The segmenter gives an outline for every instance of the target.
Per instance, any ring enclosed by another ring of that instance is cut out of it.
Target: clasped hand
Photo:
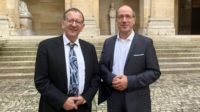
[[[84,98],[83,97],[79,95],[78,97],[76,96],[72,97],[68,97],[64,104],[63,103],[63,108],[66,110],[70,110],[74,109],[77,110],[78,109],[78,105],[83,104],[84,100]]]
[[[123,90],[127,89],[128,85],[128,80],[126,75],[118,75],[114,77],[112,81],[112,87],[119,91],[123,91]]]

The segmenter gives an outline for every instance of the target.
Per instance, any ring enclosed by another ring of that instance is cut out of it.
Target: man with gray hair
[[[40,43],[38,49],[35,68],[35,75],[34,79],[36,88],[39,92],[41,94],[39,108],[39,112],[91,112],[92,101],[97,91],[99,84],[99,70],[96,52],[95,47],[91,44],[77,37],[84,27],[84,17],[81,11],[76,8],[72,8],[67,10],[64,14],[64,18],[62,22],[62,28],[64,32],[61,36],[45,40]]]

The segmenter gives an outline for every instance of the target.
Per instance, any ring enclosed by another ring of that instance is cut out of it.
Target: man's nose
[[[74,21],[73,20],[72,25],[77,25],[76,21]]]
[[[127,17],[125,15],[122,19],[122,21],[127,21]]]

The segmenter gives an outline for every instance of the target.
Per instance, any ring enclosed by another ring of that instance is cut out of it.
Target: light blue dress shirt
[[[113,69],[112,73],[116,75],[124,75],[124,69],[128,53],[133,39],[135,34],[133,30],[132,32],[127,39],[122,39],[118,36],[120,35],[118,33],[117,37],[114,50],[114,57],[113,66],[112,71]]]

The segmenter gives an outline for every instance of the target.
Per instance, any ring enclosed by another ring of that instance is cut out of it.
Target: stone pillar
[[[66,10],[72,7],[72,0],[65,0],[65,10]]]
[[[9,4],[7,2],[9,1],[7,0],[1,0],[0,3],[0,37],[3,36],[8,36],[9,34],[9,18],[8,15],[9,17],[9,12],[7,4]]]
[[[109,11],[110,23],[110,34],[113,35],[117,32],[115,32],[116,27],[115,22],[116,14],[116,10],[114,8],[114,3],[111,3],[110,12]]]
[[[34,34],[32,28],[32,16],[28,15],[30,16],[26,15],[21,15],[20,18],[20,27],[21,31],[20,35],[33,35]]]
[[[100,35],[99,24],[99,0],[65,0],[65,7],[66,5],[65,9],[67,9],[71,7],[74,7],[79,9],[83,12],[85,19],[85,27],[81,33],[80,35],[89,36],[95,36]]]
[[[20,30],[19,24],[19,20],[18,5],[18,0],[1,0],[0,4],[3,6],[0,6],[3,9],[0,9],[0,10],[4,12],[3,16],[0,17],[0,25],[1,23],[0,27],[4,28],[1,30],[4,36],[5,35],[18,35]]]
[[[174,0],[151,0],[151,10],[150,17],[148,22],[147,33],[149,35],[175,35],[174,20]]]
[[[0,15],[2,16],[6,16],[7,12],[7,10],[5,9],[7,9],[6,5],[7,1],[6,3],[7,0],[0,0]]]
[[[19,35],[20,33],[20,26],[19,11],[18,9],[19,5],[19,0],[7,0],[7,5],[6,3],[7,9],[7,10],[9,21],[9,35]]]
[[[0,37],[9,35],[9,21],[7,16],[1,16],[0,14]]]
[[[140,17],[138,18],[140,19],[139,32],[140,34],[147,35],[147,33],[146,29],[147,31],[148,19],[150,15],[150,0],[140,0],[139,3],[140,1],[139,5],[140,3],[139,14]]]
[[[30,12],[28,10],[27,4],[22,0],[20,0],[19,3],[19,8],[20,22],[20,28],[21,30],[20,35],[33,35],[32,26],[32,16]]]

